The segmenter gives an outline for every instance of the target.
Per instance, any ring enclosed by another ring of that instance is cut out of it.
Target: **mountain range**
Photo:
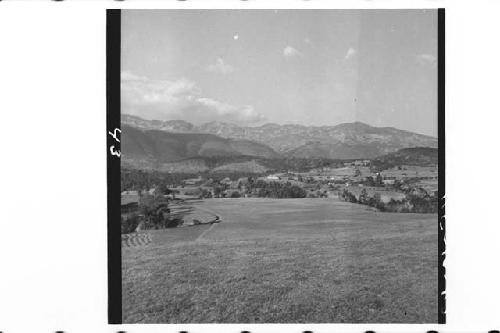
[[[348,159],[367,158],[372,158],[396,151],[403,148],[420,147],[426,147],[437,148],[437,138],[390,127],[375,127],[361,122],[347,123],[331,126],[314,126],[269,124],[253,127],[245,127],[223,122],[209,122],[198,126],[182,120],[163,121],[159,120],[146,120],[135,116],[123,114],[121,119],[122,125],[141,130],[142,134],[133,131],[135,136],[142,135],[148,137],[149,142],[155,147],[150,153],[156,151],[160,160],[173,161],[195,156],[238,155],[248,155],[264,157],[278,157]],[[125,152],[130,149],[125,142],[122,146]],[[126,140],[127,133],[131,129],[126,129],[123,134]],[[185,148],[179,149],[183,144]]]
[[[174,133],[163,130],[146,130],[122,124],[121,128],[122,132],[121,139],[122,162],[128,167],[143,169],[154,169],[171,172],[186,172],[189,168],[190,172],[196,172],[208,170],[205,159],[213,156],[233,163],[233,157],[252,157],[268,159],[280,158],[280,155],[271,148],[263,144],[247,140],[231,139],[223,138],[212,134],[200,133]]]

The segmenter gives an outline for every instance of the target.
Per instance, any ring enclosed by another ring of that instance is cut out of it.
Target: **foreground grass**
[[[371,211],[362,206],[325,199],[276,200],[264,199],[228,199],[222,200],[207,200],[199,205],[218,212],[224,221],[218,225],[185,228],[152,232],[153,243],[145,247],[123,248],[123,322],[168,323],[224,322],[263,323],[378,322],[437,322],[437,217],[433,215],[403,214],[387,214]]]

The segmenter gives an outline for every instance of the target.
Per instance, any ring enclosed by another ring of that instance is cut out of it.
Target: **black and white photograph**
[[[438,10],[403,10],[122,10],[121,15],[121,189],[122,321],[128,323],[438,323]]]
[[[437,10],[123,10],[121,14],[121,189],[122,319],[124,323],[436,323],[438,319],[438,151]]]

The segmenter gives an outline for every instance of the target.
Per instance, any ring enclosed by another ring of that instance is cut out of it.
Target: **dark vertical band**
[[[438,323],[443,324],[446,322],[445,305],[445,269],[443,265],[445,258],[445,8],[439,8],[438,11],[438,157],[439,161],[438,168],[438,259]]]
[[[108,320],[109,324],[120,324],[122,321],[121,274],[121,238],[120,215],[120,137],[120,63],[121,41],[121,17],[120,10],[114,9],[107,9],[107,23],[106,42],[107,62],[106,66],[107,74],[106,80],[107,98],[107,154],[108,212],[108,291]]]

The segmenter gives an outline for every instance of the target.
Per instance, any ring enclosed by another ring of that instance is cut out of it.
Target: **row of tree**
[[[281,198],[302,198],[306,197],[307,193],[301,186],[293,185],[289,182],[268,182],[261,180],[256,180],[253,178],[249,177],[245,183],[239,183],[237,190],[235,189],[231,190],[227,184],[218,184],[213,187],[215,197],[224,197],[237,198],[246,195],[254,197]]]
[[[289,182],[284,183],[274,182],[270,182],[268,183],[264,182],[260,182],[254,186],[257,188],[257,197],[274,198],[304,198],[307,196],[307,192],[301,187],[296,185],[293,185]]]
[[[217,183],[226,178],[233,180],[248,177],[248,178],[257,177],[259,174],[244,172],[237,172],[197,173],[170,173],[155,171],[151,171],[128,169],[121,169],[121,191],[148,189],[155,187],[162,186],[166,187],[168,185],[176,187],[183,185],[185,180],[199,177],[200,175],[204,179],[211,179],[212,181]]]
[[[371,206],[381,211],[388,212],[413,213],[438,213],[438,200],[436,196],[426,194],[422,195],[406,194],[404,199],[400,200],[396,200],[392,198],[389,202],[383,202],[379,193],[375,193],[373,196],[369,196],[366,190],[364,188],[358,198],[357,196],[346,189],[339,193],[339,198],[345,201]]]
[[[166,173],[155,171],[150,171],[127,169],[121,169],[121,191],[134,190],[149,189],[156,186],[167,185],[181,185],[185,179],[194,178],[198,176],[198,174],[178,173]]]

